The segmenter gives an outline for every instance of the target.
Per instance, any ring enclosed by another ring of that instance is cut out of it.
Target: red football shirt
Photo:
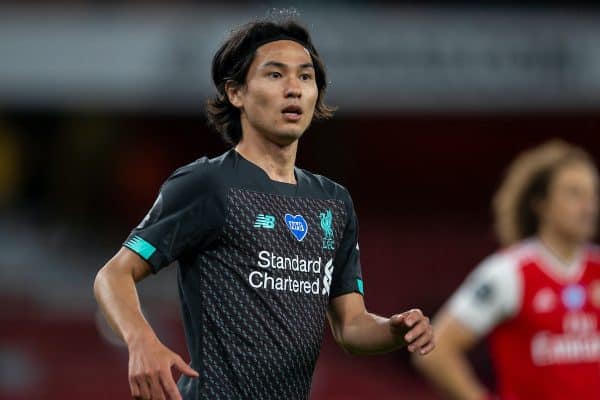
[[[483,262],[462,286],[450,301],[450,312],[479,335],[489,335],[492,356],[498,379],[498,387],[501,398],[505,400],[529,400],[600,399],[600,329],[598,325],[600,318],[600,252],[596,247],[589,246],[582,250],[575,261],[569,265],[562,264],[536,239],[526,241],[494,255]]]

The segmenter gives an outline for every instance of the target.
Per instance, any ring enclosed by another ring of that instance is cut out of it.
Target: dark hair
[[[335,108],[329,106],[324,103],[324,97],[327,84],[324,64],[312,42],[307,29],[292,19],[286,19],[279,21],[266,19],[247,23],[237,30],[232,31],[231,35],[215,54],[212,61],[212,79],[217,91],[217,95],[208,100],[207,109],[208,123],[220,133],[226,142],[235,145],[241,140],[242,134],[239,109],[230,103],[224,87],[229,80],[241,85],[245,84],[248,71],[254,58],[257,47],[279,37],[297,41],[307,49],[311,57],[315,70],[315,75],[318,92],[318,96],[314,114],[315,119],[327,118],[332,116]]]
[[[574,162],[584,162],[596,169],[592,158],[585,150],[559,140],[553,140],[523,153],[513,161],[504,180],[494,198],[493,205],[495,214],[496,232],[503,246],[509,246],[521,240],[536,234],[539,227],[539,217],[534,206],[537,201],[545,199],[553,179],[558,171],[564,166]]]

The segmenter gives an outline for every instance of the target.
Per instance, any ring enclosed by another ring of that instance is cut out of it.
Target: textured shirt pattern
[[[155,272],[178,260],[178,283],[187,342],[194,368],[201,374],[197,379],[182,377],[178,385],[185,399],[305,399],[309,397],[311,380],[321,344],[329,298],[352,292],[363,292],[357,241],[357,223],[350,197],[344,188],[324,178],[296,168],[297,186],[270,181],[263,171],[231,150],[216,160],[202,159],[175,172],[163,186],[156,202],[142,223],[133,231],[124,245],[148,261]]]

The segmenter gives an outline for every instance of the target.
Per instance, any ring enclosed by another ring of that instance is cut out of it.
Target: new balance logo
[[[275,227],[275,222],[276,220],[274,216],[266,214],[259,214],[254,225],[255,228],[274,229]]]

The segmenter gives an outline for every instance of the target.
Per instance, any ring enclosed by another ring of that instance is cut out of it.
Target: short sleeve
[[[188,254],[201,251],[209,245],[218,235],[222,227],[224,218],[224,202],[218,188],[212,184],[205,167],[196,163],[176,171],[162,186],[155,203],[140,224],[132,230],[129,236],[123,245],[136,253],[150,264],[155,272]]]
[[[486,259],[473,271],[450,299],[448,305],[449,312],[463,324],[479,336],[485,336],[499,324],[517,313],[521,303],[521,283],[517,268],[517,264],[507,256],[495,255]]]
[[[345,199],[346,211],[346,225],[342,239],[334,260],[334,269],[330,297],[331,298],[354,292],[364,295],[364,291],[360,259],[360,250],[358,242],[358,223],[357,218],[352,201],[348,193],[345,192],[347,199]]]

